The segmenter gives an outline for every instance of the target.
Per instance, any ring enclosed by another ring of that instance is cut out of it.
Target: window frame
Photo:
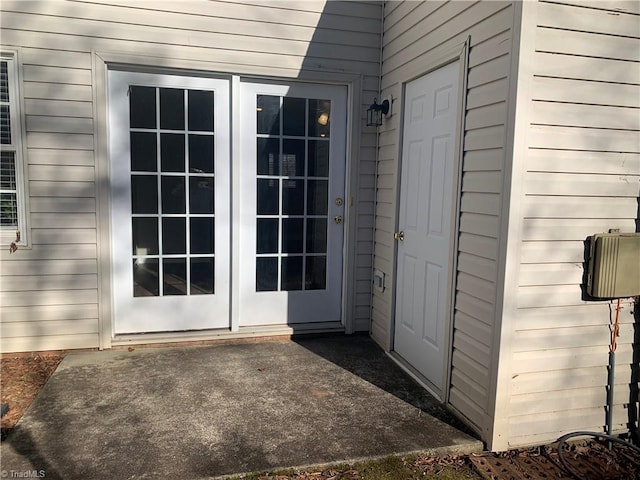
[[[28,206],[27,183],[25,159],[25,137],[26,129],[24,111],[24,101],[21,88],[22,74],[18,50],[10,50],[2,49],[0,53],[0,61],[7,63],[7,74],[9,97],[11,140],[11,144],[0,144],[0,152],[14,152],[17,212],[18,227],[0,225],[0,245],[4,247],[13,243],[20,247],[28,247],[30,238],[27,217],[29,211]]]

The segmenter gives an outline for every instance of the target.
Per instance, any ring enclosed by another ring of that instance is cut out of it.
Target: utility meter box
[[[591,236],[587,281],[587,293],[591,296],[597,298],[622,298],[640,295],[640,233],[610,233],[606,234],[598,234]]]

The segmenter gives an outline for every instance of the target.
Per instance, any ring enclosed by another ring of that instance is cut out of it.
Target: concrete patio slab
[[[194,347],[134,349],[68,354],[2,447],[2,471],[43,471],[49,479],[151,479],[170,478],[197,479],[283,467],[295,467],[414,452],[475,452],[482,449],[481,442],[436,418],[450,418],[441,405],[409,378],[366,336],[351,336]]]

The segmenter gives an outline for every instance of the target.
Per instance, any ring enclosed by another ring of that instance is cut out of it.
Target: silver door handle
[[[394,239],[401,241],[405,240],[404,239],[404,231],[394,232]]]

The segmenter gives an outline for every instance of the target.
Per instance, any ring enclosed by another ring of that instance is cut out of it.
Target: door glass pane
[[[278,281],[278,261],[277,257],[258,257],[256,260],[256,291],[277,291]]]
[[[305,140],[284,139],[283,142],[283,154],[281,160],[281,176],[304,176],[305,158]]]
[[[214,173],[214,137],[210,135],[189,135],[189,172],[194,173]]]
[[[186,254],[186,223],[184,218],[166,217],[162,219],[162,250],[163,254]]]
[[[185,137],[181,134],[162,133],[160,138],[161,142],[161,168],[163,172],[185,172]]]
[[[257,175],[279,175],[279,139],[275,138],[257,138],[257,153],[258,157],[257,164]]]
[[[147,87],[131,87],[130,110],[131,128],[180,130],[180,133],[130,131],[131,172],[157,172],[159,155],[160,170],[168,173],[160,176],[132,174],[131,179],[132,215],[132,251],[134,255],[134,296],[165,295],[185,295],[189,294],[188,283],[193,295],[213,294],[214,286],[215,221],[214,214],[214,93],[210,91]],[[188,110],[188,128],[196,133],[188,134],[185,129],[185,115]],[[159,105],[160,120],[158,125],[155,117]],[[161,258],[148,258],[151,254]],[[159,283],[162,276],[162,289]]]
[[[283,215],[302,215],[304,212],[304,180],[300,179],[301,180],[282,180],[282,189]]]
[[[283,116],[283,135],[298,136],[304,136],[305,132],[305,120],[306,100],[303,98],[298,98],[284,97],[282,106]]]
[[[283,225],[282,230],[282,253],[303,253],[303,230],[304,218],[285,218],[281,220]]]
[[[186,258],[165,258],[163,261],[163,295],[187,295],[187,289]]]
[[[307,203],[307,214],[312,215],[327,215],[328,211],[328,180],[308,180]]]
[[[272,253],[278,253],[278,231],[279,221],[278,219],[264,218],[259,218],[257,221],[257,254]]]
[[[195,214],[214,214],[214,177],[192,177],[189,178],[190,184],[190,213]]]
[[[132,213],[137,214],[153,214],[158,213],[158,203],[157,180],[157,176],[139,175],[135,175],[131,177]]]
[[[182,89],[160,88],[160,129],[185,130],[184,105],[184,92]]]
[[[158,296],[159,294],[159,264],[158,259],[144,258],[133,259],[133,297]]]
[[[185,178],[182,176],[162,176],[161,181],[161,188],[162,196],[161,205],[163,214],[181,214],[185,213]]]
[[[157,255],[159,250],[158,245],[158,219],[155,217],[134,217],[132,220],[132,227],[133,255]]]
[[[188,128],[192,131],[202,131],[213,132],[214,128],[214,92],[210,91],[188,90]]]
[[[131,170],[134,171],[157,172],[157,153],[156,134],[147,132],[131,132],[130,136],[131,160]]]
[[[307,218],[306,245],[306,253],[326,253],[327,249],[327,218]]]
[[[213,254],[215,250],[214,219],[210,217],[192,217],[190,220],[190,253],[195,254]]]
[[[305,290],[322,290],[326,289],[326,256],[313,256],[311,257],[306,257],[305,280]]]
[[[152,129],[156,128],[156,87],[131,86],[129,91],[130,101],[130,128],[147,128]]]
[[[268,179],[257,179],[257,215],[277,215],[279,210],[279,184],[278,180]]]
[[[190,283],[191,287],[190,291],[191,295],[214,294],[214,258],[191,258],[190,263]]]
[[[329,173],[329,142],[322,140],[311,140],[307,143],[309,144],[308,163],[308,175],[314,177],[328,177]]]
[[[298,256],[296,257],[283,257],[281,260],[282,271],[281,290],[287,291],[298,290],[302,290],[302,274],[303,256]]]
[[[280,97],[276,96],[262,95],[257,95],[257,134],[268,134],[279,135],[280,131]]]
[[[309,99],[309,113],[308,136],[313,137],[317,137],[328,138],[330,135],[330,126],[331,104],[330,100],[323,100]]]
[[[257,154],[256,255],[271,254],[275,257],[256,257],[256,287],[260,291],[312,289],[326,289],[326,258],[328,239],[330,136],[331,100],[257,95]]]

